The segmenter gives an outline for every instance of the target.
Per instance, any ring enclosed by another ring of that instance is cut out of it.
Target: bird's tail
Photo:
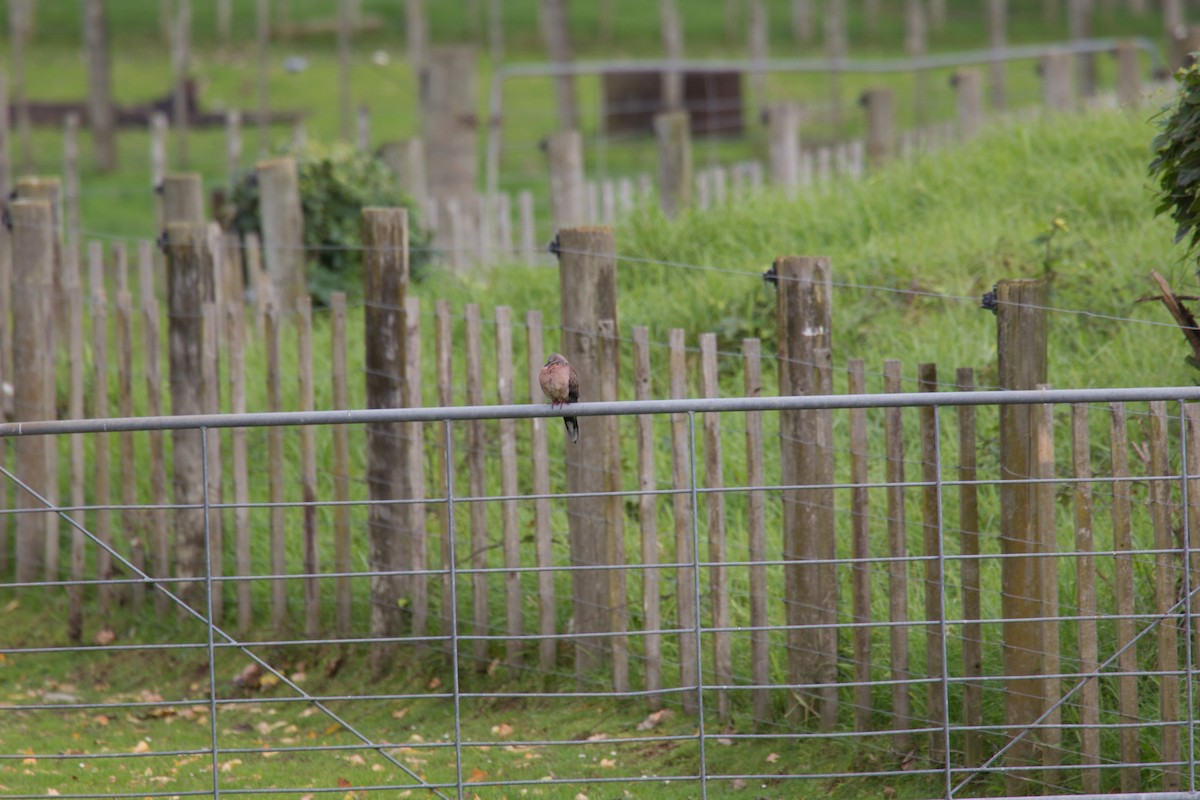
[[[578,443],[579,437],[579,427],[577,417],[571,416],[563,418],[568,435],[573,443]]]

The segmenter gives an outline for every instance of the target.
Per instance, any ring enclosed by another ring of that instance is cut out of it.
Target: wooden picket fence
[[[44,496],[140,570],[158,578],[186,579],[183,529],[208,522],[215,620],[244,632],[265,626],[314,638],[370,632],[375,664],[384,669],[404,641],[420,649],[450,648],[470,636],[469,665],[564,674],[564,643],[575,647],[575,680],[590,687],[606,673],[614,691],[641,691],[651,709],[669,701],[696,711],[695,686],[713,687],[718,717],[731,718],[745,694],[756,721],[887,731],[899,753],[917,746],[942,759],[947,742],[964,765],[979,765],[1007,739],[1033,724],[1034,739],[1013,739],[1006,763],[1051,769],[1078,762],[1085,785],[1100,786],[1102,763],[1115,762],[1123,790],[1140,785],[1145,748],[1155,751],[1163,787],[1178,786],[1185,677],[1200,638],[1191,621],[1200,564],[1181,531],[1200,529],[1200,438],[1192,405],[1181,430],[1162,403],[1126,408],[1029,406],[1022,440],[1026,472],[1006,466],[1002,413],[965,406],[940,417],[932,407],[831,410],[807,420],[780,414],[705,415],[693,432],[687,416],[581,419],[583,443],[573,452],[554,420],[476,420],[438,424],[218,431],[157,433],[11,439],[16,471],[25,481],[41,463]],[[87,288],[13,285],[15,419],[148,414],[232,411],[313,410],[318,394],[338,409],[360,406],[374,367],[355,368],[350,321],[358,315],[339,294],[315,322],[307,301],[287,316],[271,301],[255,242],[220,241],[213,280],[220,301],[169,309],[166,327],[187,337],[200,379],[171,375],[168,399],[156,247],[122,242],[87,247]],[[365,331],[377,331],[380,311],[397,312],[404,370],[385,377],[403,406],[543,402],[535,376],[549,349],[542,312],[452,306],[407,295],[401,308],[363,306]],[[76,530],[6,482],[4,501],[25,513],[0,515],[0,569],[20,582],[68,580],[68,638],[108,624],[117,603],[144,604],[147,585]],[[779,392],[779,363],[748,338],[737,353],[721,352],[712,333],[690,345],[682,329],[655,343],[647,326],[602,326],[593,345],[623,365],[611,398],[717,396],[720,372],[740,371],[745,395]],[[579,568],[565,508],[561,449],[618,478],[600,508],[617,535],[603,554],[601,636],[577,639]],[[856,359],[835,371],[831,354],[818,348],[811,392],[857,394],[945,389],[935,366],[886,361],[876,373]],[[183,450],[203,446],[207,476],[180,470]],[[203,596],[203,574],[168,586],[193,603]],[[29,369],[44,368],[40,413],[30,413]],[[1149,693],[1157,683],[1159,726],[1139,731]],[[785,470],[801,451],[808,477],[796,482]],[[1187,504],[1183,500],[1180,437],[1187,437]],[[371,529],[380,526],[396,550],[376,551]],[[972,369],[956,370],[953,388],[974,389]],[[377,446],[400,457],[384,466],[370,460]],[[245,274],[260,288],[254,303],[245,303]],[[1070,430],[1071,448],[1054,444],[1054,434]],[[265,365],[258,382],[246,373],[246,363]],[[1018,548],[1012,540],[1018,527],[1033,532]],[[154,593],[157,613],[170,611],[165,595]],[[32,222],[18,203],[15,225]],[[453,554],[449,496],[456,508]],[[1125,722],[1111,736],[1098,725]],[[1196,647],[1180,651],[1189,629]]]

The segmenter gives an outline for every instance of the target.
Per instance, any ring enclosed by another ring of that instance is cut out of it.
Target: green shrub
[[[361,208],[405,206],[409,211],[409,244],[411,277],[418,281],[429,266],[431,234],[420,225],[419,212],[412,200],[401,188],[395,174],[379,159],[343,143],[329,145],[311,142],[302,148],[288,148],[283,153],[296,159],[304,220],[304,243],[308,252],[307,267],[308,285],[315,303],[326,304],[332,292],[343,291],[352,297],[362,296]],[[230,199],[231,224],[239,233],[260,232],[259,193],[255,172],[247,172],[237,184]]]
[[[1160,131],[1153,141],[1154,156],[1149,167],[1150,174],[1157,179],[1159,188],[1156,214],[1169,213],[1176,225],[1175,242],[1187,240],[1188,253],[1194,255],[1200,242],[1200,130],[1200,72],[1194,64],[1175,73],[1178,87],[1175,97],[1156,117]]]

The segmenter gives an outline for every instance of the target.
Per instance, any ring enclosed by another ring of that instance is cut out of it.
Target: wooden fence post
[[[541,31],[546,42],[549,59],[555,66],[568,66],[573,58],[567,16],[567,0],[539,0],[539,14]],[[562,74],[554,77],[554,84],[558,123],[560,129],[580,129],[580,118],[575,89],[575,77],[569,74]]]
[[[766,103],[766,81],[765,64],[768,58],[769,20],[767,10],[763,0],[750,0],[749,5],[748,36],[748,56],[753,65],[749,77],[750,91],[755,108],[762,109]]]
[[[560,251],[561,352],[574,367],[579,377],[580,400],[597,399],[606,365],[600,364],[599,323],[604,319],[617,320],[617,298],[615,244],[612,229],[605,227],[562,228],[557,232]],[[600,497],[569,496],[567,500],[571,562],[577,568],[604,565],[609,549],[604,500]],[[605,472],[596,468],[597,460],[609,449],[608,434],[601,420],[580,419],[580,440],[577,444],[562,436],[566,467],[567,490],[570,494],[605,491]],[[575,628],[580,634],[608,631],[611,618],[609,575],[603,570],[583,569],[572,573]],[[576,677],[581,683],[585,675],[598,667],[609,646],[607,639],[591,637],[576,640]]]
[[[1004,50],[1007,42],[1007,0],[987,0],[987,23],[989,48],[993,51]],[[996,58],[989,67],[989,89],[990,103],[993,110],[1003,110],[1006,106],[1006,62]]]
[[[1070,111],[1075,108],[1075,97],[1072,77],[1070,55],[1065,53],[1050,53],[1043,57],[1039,66],[1042,82],[1044,109],[1052,113]]]
[[[682,413],[671,414],[672,476],[673,504],[676,574],[675,590],[676,604],[676,626],[680,631],[678,643],[679,663],[679,682],[681,686],[699,685],[699,641],[695,632],[698,612],[694,582],[698,579],[693,563],[696,558],[693,536],[694,514],[688,490],[691,486],[691,469],[688,416]],[[685,330],[673,327],[668,333],[669,367],[669,394],[673,400],[687,397],[687,358],[685,346]],[[684,714],[696,715],[699,709],[698,696],[686,690],[679,698]]]
[[[774,183],[784,188],[793,197],[800,182],[800,147],[799,130],[801,111],[798,103],[782,102],[771,105],[766,111],[768,131],[770,172]]]
[[[212,273],[207,226],[193,223],[173,223],[167,226],[168,270],[168,310],[171,414],[176,415],[203,413],[205,392],[202,353],[203,331],[201,308],[204,299],[204,277]],[[197,428],[172,431],[174,501],[177,505],[198,506],[203,502],[203,467],[202,434]],[[175,534],[176,575],[182,579],[202,578],[207,570],[205,562],[205,527],[204,510],[197,508],[178,508],[175,512]],[[200,608],[204,595],[204,584],[191,579],[179,586],[179,597],[195,608]]]
[[[14,420],[40,420],[52,418],[53,398],[46,375],[52,373],[54,363],[53,338],[47,335],[47,328],[54,325],[50,307],[54,245],[51,205],[45,201],[19,200],[9,205],[13,233],[12,310],[14,373]],[[40,513],[27,513],[16,516],[16,582],[37,581],[42,576],[47,516]],[[51,478],[49,452],[53,437],[29,436],[15,439],[16,474],[34,490],[45,495]],[[23,490],[17,490],[16,503],[18,509],[44,508],[42,503]]]
[[[849,409],[850,482],[854,486],[851,490],[851,554],[854,561],[851,574],[852,592],[852,620],[859,626],[853,632],[854,679],[859,685],[854,688],[854,709],[855,729],[861,731],[869,730],[873,706],[870,682],[872,665],[871,654],[871,595],[870,564],[864,560],[870,556],[869,537],[869,490],[866,485],[869,478],[868,466],[869,462],[867,415],[866,409]],[[865,394],[865,363],[860,358],[848,361],[848,394]]]
[[[426,505],[422,502],[426,496],[424,430],[422,423],[406,423],[404,427],[407,456],[406,468],[408,488],[407,498],[413,501],[405,506],[408,515],[411,547],[410,568],[414,570],[428,569],[428,540],[426,522]],[[403,393],[406,407],[417,408],[423,406],[421,374],[420,298],[406,294],[404,313],[405,372]],[[413,636],[419,638],[428,635],[428,576],[421,574],[410,577],[410,591]],[[423,652],[428,643],[419,640],[416,644],[417,652]]]
[[[316,639],[320,626],[320,579],[316,576],[320,571],[318,543],[319,531],[316,505],[305,505],[303,512],[303,569],[311,577],[305,578],[305,635]],[[308,412],[315,408],[315,392],[313,370],[313,343],[311,298],[306,293],[299,298],[296,310],[297,334],[298,410]],[[304,503],[314,503],[318,500],[316,434],[314,426],[303,426],[299,428],[300,446],[301,496]]]
[[[706,526],[708,534],[708,560],[714,564],[710,569],[711,620],[714,628],[728,628],[730,624],[730,607],[729,568],[723,564],[727,559],[725,520],[725,496],[720,490],[724,488],[720,420],[719,414],[709,413],[703,416],[703,428],[705,455],[705,488],[715,490],[706,497],[707,513]],[[702,393],[705,398],[719,397],[718,383],[717,342],[715,333],[700,334],[701,372]],[[729,685],[734,682],[731,640],[728,630],[713,633],[715,678],[718,684]],[[721,690],[717,695],[717,712],[720,720],[727,721],[731,713],[731,703],[727,692]]]
[[[351,543],[350,510],[348,506],[340,505],[334,508],[334,571],[339,574],[335,586],[336,624],[339,631],[349,630],[351,625],[352,591],[351,579],[348,574],[351,568]],[[333,409],[349,409],[347,386],[346,319],[346,296],[344,292],[333,292],[330,297],[331,325],[331,368]],[[349,433],[346,425],[333,427],[334,496],[336,501],[343,503],[350,500],[349,451]]]
[[[91,321],[93,391],[91,414],[98,418],[109,417],[108,364],[108,325],[107,312],[108,302],[105,288],[103,246],[100,242],[91,242],[88,251],[88,264],[91,293]],[[95,509],[89,516],[89,525],[99,543],[109,547],[113,546],[112,531],[112,514],[108,507],[111,502],[111,478],[110,439],[106,434],[95,438],[91,478]],[[97,550],[95,577],[101,581],[113,578],[113,557],[105,548]],[[98,608],[101,618],[106,620],[111,612],[114,594],[112,585],[101,585],[97,590]]]
[[[405,0],[405,17],[406,47],[410,68],[417,73],[423,66],[427,56],[429,35],[427,19],[424,7],[424,0]]]
[[[607,494],[602,500],[607,550],[604,555],[604,563],[617,568],[625,563],[624,502],[618,493],[622,490],[619,416],[607,416],[596,420],[600,425],[600,442],[603,447],[601,462],[604,490]],[[608,570],[610,629],[617,634],[611,638],[613,690],[620,693],[629,690],[628,603],[626,570],[618,569]],[[601,402],[616,402],[618,398],[619,374],[619,343],[616,320],[602,317],[598,322],[597,376],[599,380],[594,396]]]
[[[765,506],[765,494],[760,491],[750,491],[747,498],[747,515],[750,600],[750,624],[753,629],[750,635],[751,659],[751,680],[756,686],[765,687],[770,683],[770,632],[765,629],[769,624]],[[747,487],[764,486],[762,412],[746,412],[746,439]],[[756,338],[743,339],[744,392],[749,398],[762,395],[761,362],[761,341]],[[759,688],[753,691],[753,719],[758,727],[768,722],[770,703],[769,689]]]
[[[406,352],[404,345],[404,310],[409,278],[407,209],[400,208],[364,208],[361,215],[364,250],[364,302],[366,394],[368,408],[398,408],[404,406],[403,381]],[[369,498],[374,501],[405,499],[406,459],[400,425],[377,423],[367,425],[367,478]],[[376,503],[369,508],[369,568],[375,571],[406,569],[405,557],[411,553],[405,510],[398,506]],[[371,637],[393,637],[399,632],[400,614],[399,604],[406,582],[394,576],[381,575],[371,578]],[[395,643],[377,642],[371,648],[371,669],[377,676],[383,673],[395,651]]]
[[[106,4],[101,0],[86,0],[83,10],[85,15],[84,34],[86,57],[88,65],[88,119],[93,141],[95,166],[102,172],[109,172],[115,169],[117,161],[116,130],[111,94],[111,76],[110,53]]]
[[[894,108],[894,97],[891,89],[883,88],[873,88],[863,92],[859,103],[866,109],[867,122],[866,153],[869,166],[876,170],[894,156],[896,146]]]
[[[1179,763],[1182,757],[1180,692],[1178,636],[1180,616],[1175,613],[1179,587],[1183,585],[1181,568],[1185,562],[1178,552],[1173,526],[1172,491],[1175,482],[1172,476],[1168,437],[1169,420],[1165,401],[1149,402],[1150,423],[1148,434],[1149,464],[1148,501],[1154,532],[1155,563],[1154,594],[1155,613],[1161,615],[1157,630],[1156,668],[1163,673],[1159,683],[1159,720],[1164,724],[1160,732],[1160,750],[1163,767],[1162,790],[1179,791],[1182,777]]]
[[[582,137],[579,131],[569,130],[550,134],[545,141],[548,164],[550,187],[550,200],[552,220],[556,230],[565,227],[576,226],[595,221],[587,219],[585,213],[585,188]]]
[[[906,0],[905,12],[906,24],[906,53],[910,59],[922,59],[927,53],[927,23],[924,0]],[[914,116],[915,126],[919,129],[927,123],[928,85],[926,71],[917,68],[913,72],[914,84],[913,88]]]
[[[397,176],[401,187],[412,199],[415,208],[423,209],[428,201],[429,193],[424,141],[418,137],[384,143],[379,149],[379,157]],[[429,220],[424,221],[429,224]]]
[[[949,726],[948,710],[943,700],[941,681],[945,678],[947,666],[942,656],[945,643],[942,627],[941,600],[945,590],[945,583],[940,556],[943,544],[939,539],[944,529],[939,530],[941,498],[939,480],[939,445],[936,410],[932,405],[920,408],[920,426],[922,474],[922,509],[924,572],[924,618],[926,622],[926,646],[925,663],[926,677],[937,681],[928,685],[926,715],[932,726]],[[937,392],[937,364],[923,363],[918,366],[920,392]],[[945,738],[941,729],[930,736],[929,752],[932,760],[939,760],[945,757]]]
[[[536,565],[543,570],[537,573],[538,615],[538,634],[545,637],[551,636],[556,632],[554,574],[548,570],[553,564],[553,547],[551,521],[550,486],[547,439],[547,420],[543,418],[531,418],[532,491],[541,497],[534,501],[534,525]],[[545,360],[543,339],[542,312],[530,309],[526,315],[529,391],[530,403],[543,402],[539,378],[541,368]],[[539,670],[548,675],[556,664],[557,642],[549,637],[539,642]]]
[[[1019,736],[1005,756],[1009,766],[1032,765],[1036,746],[1025,728],[1043,712],[1041,683],[1042,635],[1041,623],[1023,621],[1040,617],[1042,607],[1037,554],[1040,545],[1037,539],[1035,497],[1030,485],[1017,482],[1035,478],[1037,470],[1032,406],[1007,404],[1000,407],[1001,506],[1001,551],[1006,556],[1001,565],[1004,650],[1005,684],[1005,721],[1010,741]],[[1038,280],[1005,280],[996,285],[997,343],[1000,387],[1012,390],[1031,389],[1046,382],[1047,331],[1045,305],[1045,282]],[[1017,793],[1030,775],[1021,771],[1009,773],[1006,782],[1009,793]]]
[[[1076,565],[1076,600],[1078,623],[1079,673],[1084,674],[1096,673],[1099,668],[1097,629],[1096,561],[1094,555],[1092,470],[1090,456],[1089,416],[1087,403],[1073,404],[1071,421],[1074,482],[1073,486]],[[1100,683],[1098,679],[1088,679],[1079,689],[1080,749],[1080,764],[1094,767],[1100,765]],[[1084,792],[1098,793],[1100,789],[1101,770],[1094,768],[1086,768],[1081,771],[1080,786]],[[1189,460],[1192,456],[1190,443],[1188,449]]]
[[[888,533],[888,604],[889,612],[890,678],[894,681],[891,692],[892,728],[897,731],[892,740],[895,752],[904,753],[911,747],[912,735],[906,731],[912,727],[911,698],[910,687],[902,682],[911,679],[910,665],[908,615],[908,555],[904,484],[905,478],[903,408],[891,407],[885,410],[885,431]],[[901,362],[888,358],[883,365],[884,393],[895,394],[902,392]]]
[[[262,232],[262,244],[267,272],[277,306],[288,319],[294,315],[300,298],[307,293],[305,266],[306,260],[303,232],[303,216],[296,163],[294,159],[287,157],[259,162],[256,168],[259,182],[259,204]]]
[[[1068,37],[1072,43],[1087,41],[1092,35],[1091,13],[1093,4],[1092,0],[1067,0],[1068,14]],[[1075,56],[1077,74],[1081,97],[1090,98],[1095,96],[1097,80],[1096,67],[1096,57],[1094,53],[1082,52]]]
[[[480,308],[478,303],[467,303],[464,308],[464,337],[465,397],[467,405],[476,406],[483,403],[482,370],[482,341]],[[468,473],[468,489],[470,496],[479,497],[486,493],[485,436],[483,419],[474,419],[467,422],[465,459]],[[481,503],[472,503],[469,510],[470,530],[470,567],[476,570],[487,569],[489,549],[487,517],[486,510]],[[478,571],[470,575],[472,594],[472,624],[474,633],[482,636],[489,628],[488,573]],[[488,667],[489,641],[478,638],[471,641],[475,671],[483,673]]]
[[[658,141],[658,154],[659,164],[658,173],[660,206],[666,218],[671,219],[692,205],[693,182],[690,121],[688,112],[669,112],[654,116],[654,126]]]
[[[523,609],[524,597],[521,587],[521,573],[516,571],[521,565],[518,509],[516,500],[506,500],[501,502],[501,529],[504,567],[511,571],[505,573],[505,605],[506,631],[509,637],[506,641],[506,664],[514,670],[522,664],[520,638],[523,631]],[[497,402],[502,405],[512,404],[514,400],[514,369],[511,307],[498,305],[495,310]],[[516,422],[511,419],[500,419],[499,434],[501,476],[501,495],[512,497],[518,493]]]
[[[205,203],[201,176],[197,173],[174,173],[163,175],[160,191],[162,198],[163,219],[165,224],[178,223],[203,223],[205,218]]]
[[[975,409],[971,406],[959,406],[956,411],[958,426],[958,448],[959,510],[960,552],[964,559],[961,563],[962,613],[964,620],[981,620],[978,493],[978,487],[973,483],[977,476],[977,455]],[[961,631],[963,676],[973,681],[964,684],[962,697],[963,721],[965,726],[981,726],[983,721],[982,710],[982,625],[978,621],[965,623]],[[967,767],[982,764],[981,736],[979,730],[966,731],[964,739],[964,760]],[[974,372],[969,367],[956,370],[956,391],[973,391],[975,387]]]
[[[1136,105],[1142,98],[1141,75],[1138,49],[1136,43],[1132,41],[1123,41],[1118,43],[1116,48],[1117,68],[1117,92],[1118,104],[1124,108]]]
[[[661,34],[664,56],[670,63],[682,60],[684,54],[682,24],[677,5],[675,0],[660,0],[660,16]],[[662,99],[661,107],[667,111],[678,111],[683,109],[683,73],[672,66],[663,73],[661,93]]]
[[[1113,581],[1115,592],[1117,665],[1118,720],[1122,726],[1119,731],[1120,791],[1124,793],[1138,792],[1141,788],[1139,730],[1138,650],[1135,640],[1135,592],[1134,569],[1136,557],[1133,553],[1129,456],[1130,446],[1127,427],[1127,410],[1124,403],[1110,403],[1110,444],[1112,484],[1111,521],[1113,534],[1112,547],[1114,554]]]
[[[787,486],[821,487],[783,490],[783,557],[785,562],[787,616],[789,629],[789,683],[825,685],[821,688],[797,693],[811,697],[819,715],[822,729],[829,730],[837,719],[837,634],[834,628],[814,627],[836,622],[837,581],[834,563],[811,564],[803,562],[835,558],[835,535],[832,526],[833,490],[825,487],[832,483],[832,413],[826,409],[780,412],[782,482]],[[831,266],[828,257],[788,257],[776,258],[778,347],[781,395],[807,395],[823,393],[832,345],[832,309]],[[794,719],[799,707],[794,695],[788,701],[788,717]]]
[[[452,198],[463,204],[474,194],[478,179],[476,85],[476,57],[474,49],[468,46],[450,46],[431,49],[420,73],[420,97],[423,123],[422,136],[425,146],[430,196],[440,204]]]
[[[638,497],[642,569],[642,602],[644,626],[648,631],[661,629],[660,571],[655,567],[659,563],[658,550],[658,498],[652,494],[644,494]],[[650,492],[658,488],[655,473],[656,452],[652,415],[637,416],[638,465],[639,491]],[[634,367],[635,399],[641,401],[651,399],[651,368],[648,327],[635,325],[632,330]],[[647,692],[656,692],[662,688],[662,637],[658,634],[646,634],[642,639],[645,662],[644,671],[644,684]],[[654,711],[662,706],[662,695],[650,694],[647,698],[648,706]]]
[[[951,84],[956,94],[956,116],[959,139],[973,138],[980,133],[983,123],[983,109],[982,76],[976,69],[959,69],[951,76]]]

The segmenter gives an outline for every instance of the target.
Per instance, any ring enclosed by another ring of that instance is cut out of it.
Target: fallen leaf
[[[337,777],[337,786],[340,788],[347,788],[351,786],[351,782],[342,777]]]
[[[429,680],[426,687],[430,690],[435,690],[441,686],[441,680],[436,675]]]
[[[409,707],[403,707],[393,711],[391,715],[394,719],[403,719],[409,712]]]
[[[47,796],[60,796],[59,791],[53,788],[49,788],[51,789],[47,789]]]
[[[614,759],[602,758],[599,765],[603,768],[612,768],[616,767],[616,760]]]
[[[774,763],[779,760],[780,756],[778,753],[773,752],[768,754],[765,759],[767,763]]]
[[[132,751],[134,753],[144,753],[149,752],[151,748],[148,742],[144,739],[141,739],[135,746]]]
[[[21,605],[19,600],[11,600],[5,607],[6,612],[10,613],[18,609]]]
[[[260,687],[263,689],[269,689],[279,684],[280,680],[276,675],[267,673],[263,675],[260,680]]]
[[[323,731],[324,735],[330,735],[339,731],[343,728],[340,723],[333,723],[326,727]]]
[[[669,709],[661,709],[650,714],[640,723],[635,727],[639,731],[644,731],[651,730],[662,722],[671,717],[672,713]]]
[[[586,741],[591,742],[604,741],[608,739],[608,735],[606,733],[600,732],[591,735],[587,737]]]
[[[725,737],[720,737],[716,739],[717,743],[724,746],[731,746],[735,743],[732,739]]]
[[[744,779],[738,778],[731,781],[731,788],[735,790],[742,790],[747,788],[747,783]]]
[[[484,771],[478,768],[473,768],[466,782],[478,782],[486,780],[488,778],[488,774]]]
[[[515,729],[510,725],[506,723],[501,723],[491,728],[491,732],[501,737],[511,736]]]
[[[235,759],[237,758],[221,763],[220,768],[220,772],[231,772],[236,767],[243,763],[241,759]]]
[[[575,796],[574,800],[589,800],[588,796],[581,792]]]
[[[354,753],[346,757],[346,761],[351,764],[361,766],[366,764],[365,759],[360,754]]]
[[[116,639],[116,634],[111,628],[104,628],[97,633],[93,640],[94,644],[101,646],[106,646],[112,644]]]

